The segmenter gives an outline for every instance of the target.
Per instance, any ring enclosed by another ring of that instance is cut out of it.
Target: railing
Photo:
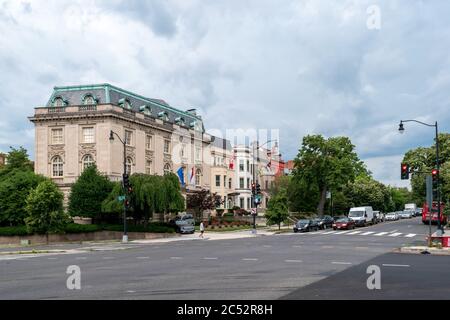
[[[49,107],[48,109],[48,113],[58,113],[65,112],[65,107]]]
[[[85,111],[95,111],[97,110],[97,106],[95,105],[82,105],[78,108],[80,112]]]

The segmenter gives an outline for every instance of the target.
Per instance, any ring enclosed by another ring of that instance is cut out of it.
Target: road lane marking
[[[367,247],[355,247],[355,249],[360,250],[364,250],[369,248]]]
[[[363,232],[361,231],[356,231],[348,233],[348,235],[353,235]]]
[[[375,233],[374,231],[367,231],[369,232],[365,232],[360,235],[369,235]]]
[[[254,258],[244,258],[241,260],[246,261],[257,261],[260,259]]]
[[[348,231],[340,231],[335,234],[339,235],[349,233],[351,230],[346,230]]]
[[[388,234],[388,232],[381,232],[379,233],[373,235],[375,236],[382,236]]]
[[[334,262],[336,261],[332,262],[332,264],[345,265],[350,265],[353,263],[349,262]]]
[[[114,259],[114,257],[103,257],[104,260],[109,260]]]
[[[301,260],[285,260],[285,262],[292,263],[300,263],[303,261]]]
[[[382,266],[389,267],[410,267],[410,265],[406,265],[394,264],[382,264]]]
[[[396,237],[402,234],[403,233],[393,233],[388,236],[390,237]]]
[[[404,236],[410,238],[416,236],[416,234],[411,233]]]
[[[271,245],[263,245],[263,247],[269,248],[273,246]]]
[[[390,231],[390,233],[396,233],[398,230],[397,229],[395,230]]]
[[[136,293],[136,291],[131,290],[127,290],[126,293]]]
[[[47,258],[50,260],[56,260],[59,258],[52,257]]]
[[[136,259],[149,259],[149,257],[136,257]]]
[[[300,245],[294,245],[291,247],[296,248],[302,248],[302,246]]]
[[[84,257],[76,257],[76,260],[85,260],[88,258]]]
[[[327,232],[322,233],[324,234],[324,235],[337,233],[337,231],[329,231]]]
[[[181,257],[170,257],[170,259],[175,260],[184,259]]]
[[[334,248],[334,246],[333,246],[326,245],[322,246],[322,248],[329,249]]]
[[[205,257],[202,259],[207,260],[218,260],[218,257]]]

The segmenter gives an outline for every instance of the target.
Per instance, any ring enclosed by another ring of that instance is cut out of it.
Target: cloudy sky
[[[280,129],[280,149],[285,159],[294,158],[304,134],[319,133],[329,136],[345,135],[351,138],[359,154],[377,179],[393,185],[404,185],[399,179],[399,164],[405,151],[413,147],[431,144],[434,132],[429,128],[408,123],[404,136],[397,133],[400,118],[412,118],[433,122],[438,119],[442,130],[449,131],[450,85],[450,1],[389,0],[385,1],[284,0],[280,1],[204,0],[153,1],[137,0],[36,1],[0,0],[0,151],[7,151],[10,146],[24,145],[34,157],[34,130],[27,117],[33,115],[33,108],[46,104],[54,86],[80,84],[109,83],[152,98],[160,98],[184,110],[195,106],[203,116],[207,130],[242,128]],[[376,20],[378,8],[382,20]]]

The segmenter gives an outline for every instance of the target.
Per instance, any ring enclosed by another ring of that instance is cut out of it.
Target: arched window
[[[126,160],[126,173],[130,175],[132,174],[132,171],[133,161],[131,157],[128,157]]]
[[[164,174],[168,174],[172,171],[171,170],[170,164],[166,163],[164,166]]]
[[[201,170],[197,169],[195,175],[195,184],[196,186],[200,186],[201,184],[201,174],[202,174]]]
[[[83,170],[87,168],[95,163],[93,158],[92,155],[88,154],[84,156],[82,160],[82,164]]]
[[[96,104],[96,99],[90,94],[86,95],[83,99],[83,104],[86,105],[92,105]]]
[[[54,99],[53,104],[54,107],[63,107],[65,104],[64,100],[62,99],[64,98],[58,97]]]
[[[55,156],[52,160],[52,176],[55,177],[62,177],[63,175],[63,162],[61,157],[59,156]]]

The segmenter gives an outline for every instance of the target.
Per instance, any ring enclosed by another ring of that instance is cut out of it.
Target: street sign
[[[330,199],[331,197],[331,192],[329,191],[327,191],[326,195],[326,199]]]
[[[254,215],[258,214],[257,213],[255,208],[252,208],[251,210],[251,214]]]
[[[125,196],[118,196],[117,199],[119,202],[123,202],[125,200]]]

